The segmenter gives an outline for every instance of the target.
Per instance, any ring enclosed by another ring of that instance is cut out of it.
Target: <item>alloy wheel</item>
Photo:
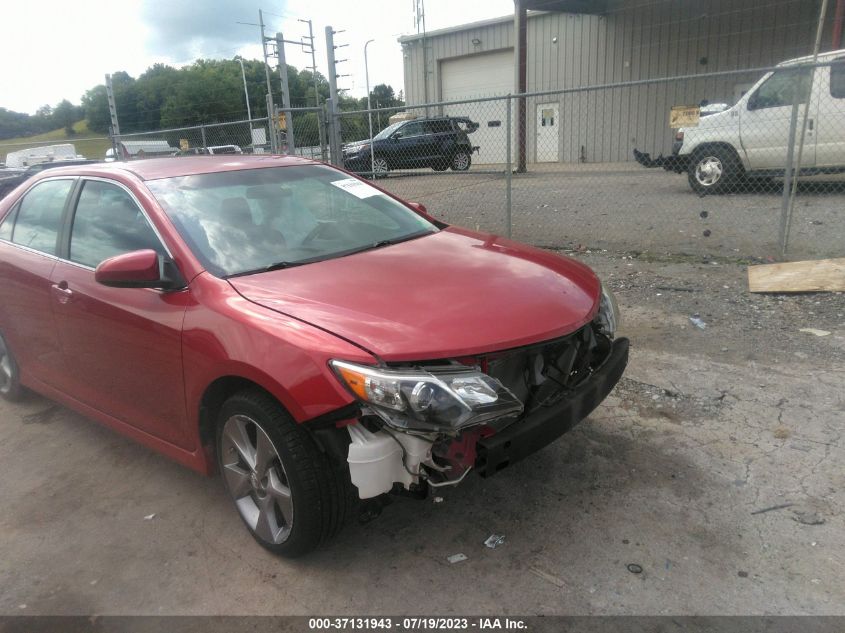
[[[389,167],[386,159],[382,157],[378,157],[374,159],[372,167],[375,175],[384,175],[388,173]]]
[[[465,153],[462,152],[455,155],[453,159],[453,169],[461,171],[468,169],[469,165],[469,156]]]
[[[722,177],[724,173],[724,167],[722,162],[717,156],[706,156],[699,161],[695,168],[695,176],[697,181],[704,187],[711,187],[717,183]]]
[[[228,489],[243,519],[258,538],[267,543],[277,545],[285,542],[290,534],[294,518],[294,509],[290,484],[278,451],[263,428],[253,419],[245,415],[234,415],[225,422],[222,432],[221,445],[222,454],[221,461],[223,473]]]

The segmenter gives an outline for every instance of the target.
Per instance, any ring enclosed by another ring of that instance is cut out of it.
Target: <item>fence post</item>
[[[506,106],[506,170],[505,174],[506,188],[506,234],[508,238],[512,238],[512,144],[512,101],[509,94],[505,102]]]
[[[207,148],[207,144],[205,126],[200,126],[202,144],[203,148]]]
[[[798,103],[801,83],[800,70],[795,79],[795,102],[793,106],[790,124],[790,135],[788,153],[787,179],[784,184],[784,195],[782,207],[781,230],[781,256],[785,257],[787,252],[792,215],[795,199],[797,192],[804,145],[806,136],[810,108],[812,100],[814,81],[817,70],[814,65],[810,70],[810,76],[803,116],[797,159],[797,165],[793,166],[794,143],[796,134],[798,110]],[[812,64],[817,64],[828,1],[822,0],[817,26],[813,50]],[[790,184],[788,178],[791,171],[792,181]]]

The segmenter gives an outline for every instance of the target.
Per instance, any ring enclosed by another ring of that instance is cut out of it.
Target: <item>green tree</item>
[[[52,112],[52,117],[56,127],[63,127],[68,136],[75,134],[73,127],[74,123],[78,120],[79,113],[78,108],[65,99],[58,104]]]
[[[102,84],[90,89],[83,95],[81,100],[85,118],[87,121],[89,130],[105,134],[109,132],[110,122],[110,116],[105,85]]]

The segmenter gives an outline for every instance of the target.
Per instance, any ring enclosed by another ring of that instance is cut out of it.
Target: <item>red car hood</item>
[[[249,300],[324,329],[353,342],[388,361],[436,359],[471,355],[521,346],[570,334],[593,319],[600,298],[600,282],[589,268],[573,260],[497,237],[451,228],[429,236],[336,259],[288,269],[230,279],[235,289]]]

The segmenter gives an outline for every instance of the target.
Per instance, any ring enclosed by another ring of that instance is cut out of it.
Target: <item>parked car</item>
[[[802,174],[845,172],[845,126],[842,122],[845,112],[845,49],[819,55],[818,62],[833,62],[828,66],[808,67],[811,57],[793,59],[779,64],[776,70],[766,74],[731,107],[701,118],[697,126],[681,128],[676,133],[672,156],[650,159],[648,155],[635,151],[637,160],[646,166],[660,166],[678,173],[687,172],[690,188],[699,193],[715,193],[724,191],[743,179],[778,177],[784,174],[787,161],[793,101],[799,102],[799,131],[809,96],[808,124],[802,161]]]
[[[41,173],[0,202],[0,395],[15,400],[27,387],[78,411],[204,474],[220,471],[228,493],[252,536],[265,548],[288,557],[308,552],[336,532],[356,509],[391,492],[422,497],[431,489],[458,484],[473,470],[485,478],[544,447],[588,415],[610,392],[627,366],[628,340],[615,336],[619,316],[613,296],[588,267],[571,259],[496,236],[449,226],[429,216],[422,205],[405,202],[363,180],[321,163],[294,157],[228,156],[176,158],[70,167]]]
[[[465,117],[437,117],[400,121],[389,126],[370,140],[347,144],[343,149],[344,168],[354,172],[363,173],[374,172],[375,176],[382,176],[395,169],[426,168],[442,171],[450,168],[456,171],[465,171],[470,168],[473,153],[477,148],[471,145],[468,135],[478,129],[478,124]],[[371,150],[373,154],[371,163]]]
[[[0,199],[21,184],[33,176],[45,170],[68,166],[92,164],[98,161],[86,159],[71,159],[35,164],[25,169],[14,169],[8,168],[0,170]]]

